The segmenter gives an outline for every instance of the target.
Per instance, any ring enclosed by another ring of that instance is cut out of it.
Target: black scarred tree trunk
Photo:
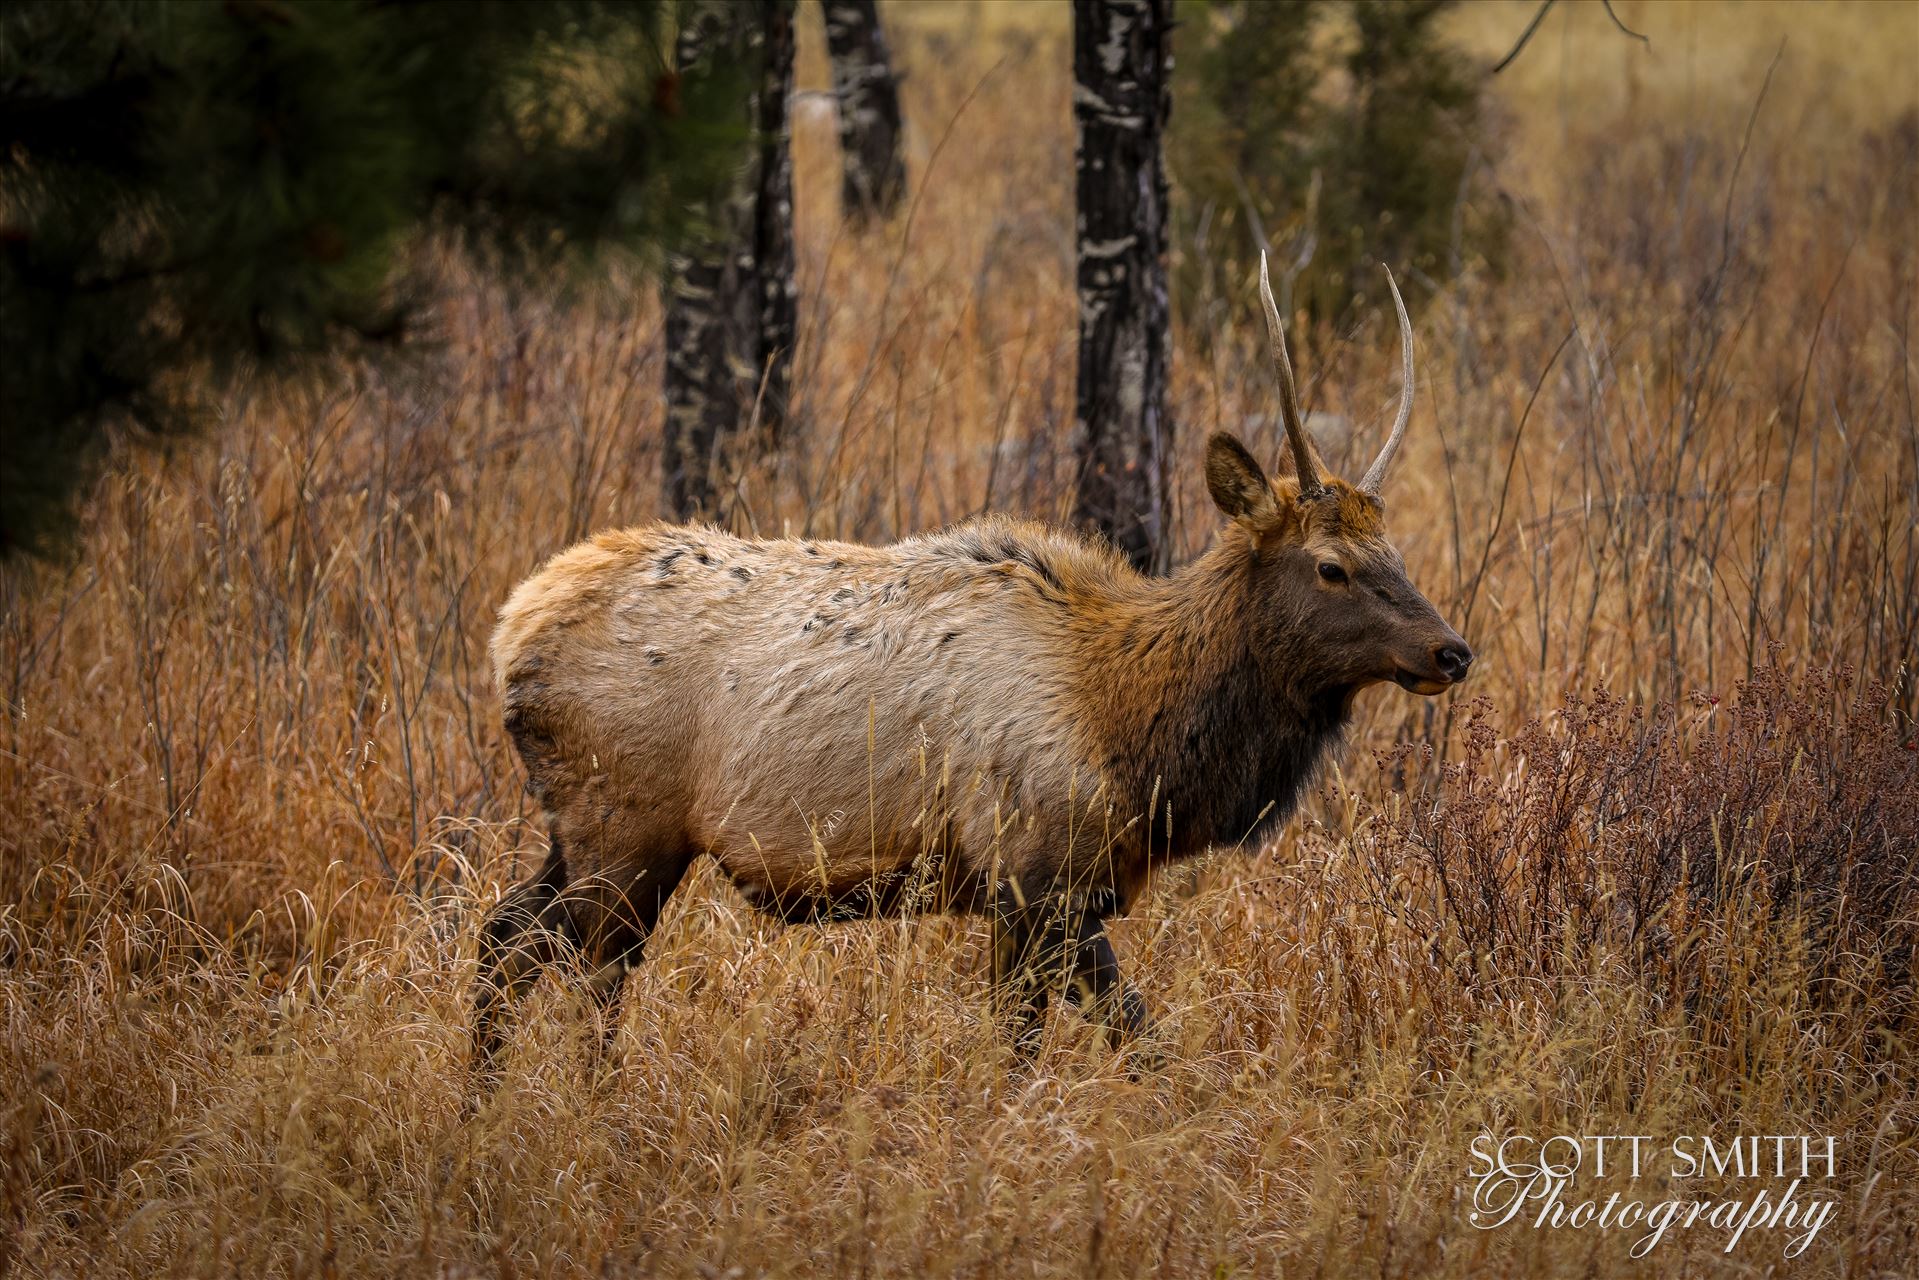
[[[898,90],[874,0],[823,0],[825,26],[839,116],[843,171],[842,213],[855,224],[888,216],[896,209],[907,184],[901,149],[902,120]]]
[[[1166,269],[1168,197],[1162,144],[1171,108],[1173,0],[1074,0],[1074,48],[1078,240],[1077,284],[1080,312],[1075,446],[1079,464],[1075,519],[1111,538],[1140,569],[1160,573],[1170,565],[1168,468],[1173,432],[1166,405],[1169,358],[1169,311]]]
[[[664,503],[674,518],[720,517],[724,493],[747,451],[776,446],[785,422],[796,321],[792,179],[787,105],[792,86],[795,0],[705,0],[694,8],[680,34],[675,58],[683,72],[712,57],[746,68],[751,86],[745,108],[754,136],[748,159],[706,234],[694,236],[670,259],[665,329]]]

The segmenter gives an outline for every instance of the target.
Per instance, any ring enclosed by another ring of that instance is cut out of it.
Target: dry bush
[[[1615,1236],[1469,1228],[1461,1198],[1471,1137],[1493,1131],[1838,1134],[1843,1209],[1795,1274],[1897,1275],[1919,1251],[1919,1133],[1911,995],[1914,643],[1919,633],[1919,459],[1910,340],[1915,283],[1913,34],[1884,10],[1651,9],[1618,4],[1651,56],[1575,5],[1495,85],[1514,139],[1484,178],[1513,203],[1513,263],[1501,281],[1464,273],[1425,310],[1417,420],[1387,498],[1412,573],[1482,654],[1469,704],[1370,692],[1344,769],[1277,843],[1169,876],[1115,939],[1161,1018],[1166,1077],[1133,1083],[1077,1018],[1057,1018],[1036,1069],[1014,1071],[985,1010],[981,925],[952,919],[791,930],[758,920],[704,867],[688,878],[648,950],[610,1058],[568,983],[544,983],[519,1019],[499,1094],[465,1119],[464,1008],[478,914],[540,850],[482,661],[492,613],[516,579],[587,530],[656,511],[661,334],[652,291],[625,280],[564,303],[446,258],[438,340],[413,373],[348,362],[323,381],[235,395],[219,433],[163,459],[130,449],[94,498],[77,557],[0,576],[0,1140],[6,1257],[27,1274],[1489,1274],[1610,1273],[1630,1266]],[[837,230],[832,122],[803,115],[797,145],[802,324],[791,450],[738,478],[737,527],[880,540],[992,507],[1061,515],[1073,384],[1070,86],[1060,10],[931,5],[891,8],[913,127],[911,215],[858,240]],[[1233,329],[1175,338],[1181,548],[1197,551],[1215,524],[1197,468],[1205,432],[1227,426],[1275,458],[1280,439],[1248,281]],[[1389,320],[1300,334],[1310,407],[1355,425],[1326,449],[1346,465],[1369,456],[1396,389]],[[1727,1254],[1700,1234],[1661,1246],[1661,1272],[1738,1275],[1774,1264],[1771,1241]],[[1465,7],[1457,36],[1497,57],[1532,8]],[[816,41],[801,72],[826,83]]]
[[[1806,934],[1823,955],[1857,954],[1888,966],[1879,988],[1910,1002],[1911,929],[1919,919],[1919,875],[1911,855],[1919,834],[1919,766],[1911,731],[1888,718],[1885,686],[1853,690],[1851,673],[1814,669],[1795,679],[1768,662],[1726,702],[1696,693],[1690,709],[1626,703],[1600,688],[1589,698],[1569,693],[1549,719],[1529,722],[1508,738],[1498,733],[1490,700],[1479,698],[1459,736],[1461,755],[1441,768],[1438,781],[1380,820],[1362,839],[1384,902],[1400,901],[1443,950],[1442,935],[1460,943],[1461,981],[1550,976],[1564,963],[1582,964],[1596,948],[1620,955],[1649,947],[1665,960],[1696,919],[1721,919],[1732,903],[1760,909],[1768,925]],[[1432,749],[1405,744],[1382,756],[1383,767],[1396,771]],[[1408,884],[1402,863],[1409,851],[1421,882]]]
[[[1795,983],[1794,1005],[1849,1014],[1838,1022],[1862,1038],[1913,1035],[1916,1013],[1911,959],[1919,922],[1919,745],[1885,713],[1889,695],[1883,685],[1854,690],[1850,673],[1814,669],[1795,679],[1768,662],[1726,702],[1695,694],[1688,709],[1626,703],[1601,688],[1588,698],[1570,693],[1550,716],[1502,736],[1488,700],[1478,699],[1459,737],[1462,752],[1431,782],[1354,834],[1377,913],[1428,942],[1423,982],[1435,1005],[1461,999],[1475,1007],[1526,996],[1539,986],[1601,966],[1617,966],[1659,1004],[1682,1010],[1701,1044],[1715,1043],[1725,1029],[1727,992],[1759,961],[1774,979]],[[1395,772],[1431,749],[1406,744],[1380,755],[1382,768]]]

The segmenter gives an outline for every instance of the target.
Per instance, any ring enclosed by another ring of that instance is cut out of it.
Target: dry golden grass
[[[566,983],[545,983],[523,1011],[499,1094],[465,1119],[464,1008],[478,914],[541,850],[482,665],[491,614],[520,575],[587,530],[655,514],[661,349],[651,293],[610,289],[569,308],[444,263],[441,345],[418,377],[353,364],[322,384],[232,396],[220,431],[164,459],[133,450],[97,494],[71,565],[9,570],[0,586],[0,1214],[0,1263],[33,1275],[1482,1274],[1907,1275],[1919,1253],[1919,1119],[1911,969],[1919,795],[1909,676],[1919,618],[1919,451],[1911,331],[1919,272],[1919,17],[1910,5],[1804,9],[1618,4],[1651,52],[1612,32],[1597,5],[1565,5],[1495,89],[1509,144],[1489,177],[1517,210],[1510,272],[1450,284],[1420,320],[1421,396],[1388,516],[1414,575],[1483,655],[1466,695],[1441,703],[1375,690],[1344,766],[1277,842],[1172,876],[1117,929],[1116,945],[1163,1021],[1166,1075],[1135,1083],[1074,1016],[1057,1017],[1035,1069],[1014,1070],[985,1010],[982,924],[951,919],[792,930],[760,922],[702,866],[681,890],[634,979],[612,1057]],[[838,234],[830,123],[800,122],[800,447],[740,480],[739,523],[878,541],[990,507],[1059,515],[1074,385],[1069,86],[1063,8],[889,8],[910,98],[914,212],[866,240]],[[1470,1227],[1469,1142],[1477,1133],[1836,1134],[1840,1210],[1805,1256],[1783,1263],[1778,1239],[1684,1231],[1635,1264],[1627,1233]],[[1200,548],[1214,527],[1196,462],[1207,431],[1230,426],[1273,457],[1278,436],[1248,288],[1238,330],[1205,347],[1175,334],[1182,549]],[[1362,463],[1396,391],[1389,324],[1299,337],[1311,405],[1359,424],[1333,456]],[[1530,4],[1466,8],[1460,36],[1495,57],[1531,16]],[[803,74],[823,83],[814,28]]]

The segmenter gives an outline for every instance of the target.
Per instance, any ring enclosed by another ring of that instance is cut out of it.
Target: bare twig
[[[1601,0],[1603,7],[1617,29],[1624,34],[1649,46],[1651,42],[1648,36],[1632,30],[1625,25],[1613,8],[1611,0]]]
[[[1533,37],[1548,12],[1553,8],[1557,0],[1545,0],[1539,8],[1513,47],[1490,71],[1488,75],[1496,75],[1513,62]],[[1650,46],[1649,37],[1626,26],[1614,10],[1610,0],[1600,0],[1607,15],[1615,27],[1622,33],[1633,39]]]
[[[1553,7],[1557,0],[1544,0],[1540,7],[1513,47],[1490,71],[1488,75],[1497,75],[1513,62],[1528,43],[1547,14]]]

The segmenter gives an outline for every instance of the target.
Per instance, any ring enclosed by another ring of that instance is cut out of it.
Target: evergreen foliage
[[[1442,38],[1438,23],[1450,0],[1182,0],[1173,158],[1180,259],[1175,291],[1206,332],[1212,308],[1238,307],[1254,271],[1262,236],[1272,249],[1274,280],[1284,309],[1337,318],[1360,293],[1378,294],[1382,259],[1407,278],[1444,279],[1476,260],[1498,261],[1505,231],[1505,210],[1471,185],[1474,148],[1484,143],[1478,68]]]
[[[0,17],[0,406],[0,554],[53,549],[71,525],[74,496],[98,462],[107,430],[120,421],[158,435],[182,431],[200,416],[196,392],[245,371],[280,373],[356,339],[392,342],[405,333],[404,255],[424,231],[445,230],[485,243],[513,263],[548,262],[571,246],[657,244],[681,211],[710,199],[745,139],[731,67],[680,77],[666,55],[670,2],[436,2],[432,0],[14,1]]]

